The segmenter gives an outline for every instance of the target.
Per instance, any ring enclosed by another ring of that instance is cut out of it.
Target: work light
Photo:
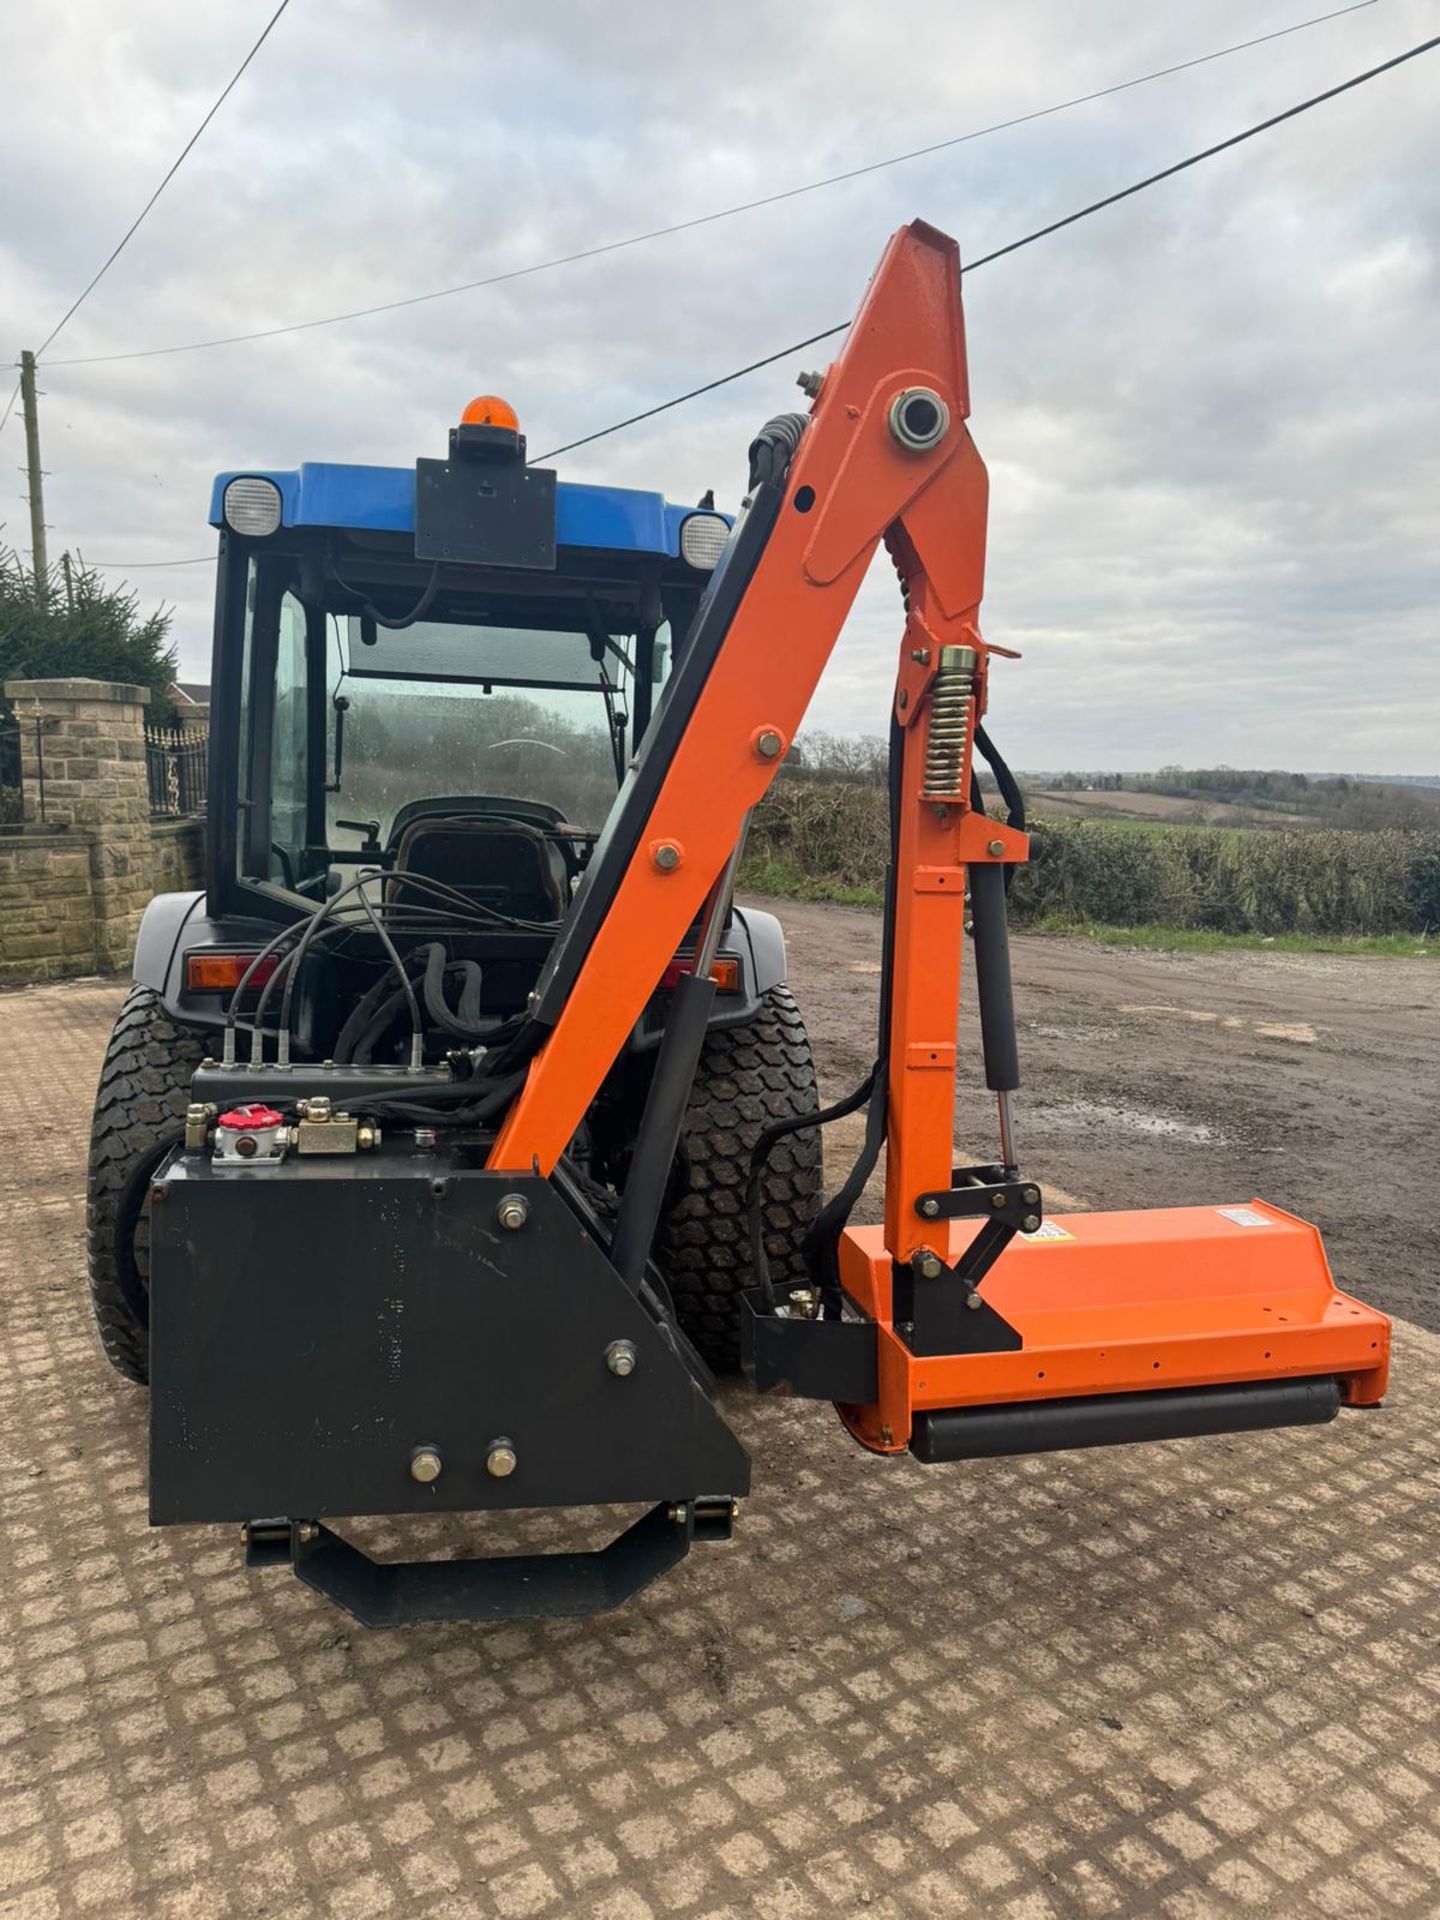
[[[705,571],[714,570],[729,537],[729,524],[721,515],[697,512],[687,517],[681,524],[679,542],[682,557],[692,566]]]
[[[226,524],[237,533],[254,537],[263,537],[276,531],[281,523],[281,498],[279,490],[272,481],[258,477],[241,477],[228,482],[223,495],[223,513]]]

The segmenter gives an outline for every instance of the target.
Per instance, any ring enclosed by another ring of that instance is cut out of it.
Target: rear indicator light
[[[711,977],[720,993],[738,992],[741,984],[738,958],[721,956],[711,966]],[[666,965],[659,987],[663,991],[673,991],[681,977],[691,973],[694,965],[693,956],[681,954],[676,956]]]
[[[256,957],[255,951],[243,952],[220,952],[208,950],[186,955],[186,990],[200,993],[233,992],[238,986]],[[260,991],[275,971],[281,957],[277,954],[271,954],[259,961],[250,977],[246,991]]]

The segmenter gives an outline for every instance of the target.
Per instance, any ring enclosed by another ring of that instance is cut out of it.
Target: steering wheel
[[[541,747],[562,757],[570,757],[568,751],[552,743],[535,737],[521,736],[487,744],[487,750],[493,750],[520,745],[532,745]]]

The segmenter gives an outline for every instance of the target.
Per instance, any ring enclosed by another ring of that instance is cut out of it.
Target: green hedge
[[[1246,830],[1041,820],[1032,825],[1032,860],[1016,874],[1011,900],[1015,921],[1062,920],[1126,926],[1160,925],[1230,933],[1382,934],[1440,929],[1440,833]],[[883,789],[855,784],[779,781],[755,815],[744,876],[753,884],[783,885],[817,897],[863,897],[882,888],[887,839]]]

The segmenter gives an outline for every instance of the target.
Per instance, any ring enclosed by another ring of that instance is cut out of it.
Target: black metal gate
[[[145,721],[146,762],[150,811],[155,816],[176,817],[204,812],[207,801],[208,733],[187,729],[178,716],[166,721]]]

